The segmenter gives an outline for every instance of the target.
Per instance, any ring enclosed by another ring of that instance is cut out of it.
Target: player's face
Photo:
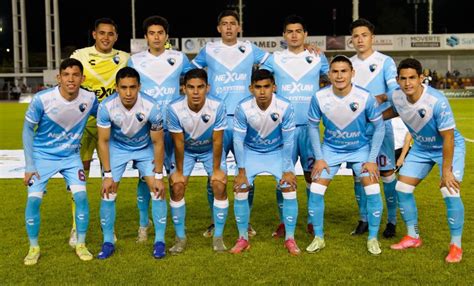
[[[342,61],[340,62],[333,62],[330,67],[330,70],[328,75],[331,83],[333,87],[333,91],[339,95],[344,93],[350,91],[351,87],[351,80],[354,75],[354,71],[348,63]]]
[[[82,73],[78,66],[71,66],[61,71],[57,77],[58,82],[60,90],[62,94],[67,94],[71,96],[77,95],[79,91],[80,86],[85,78]]]
[[[287,43],[289,48],[292,49],[300,49],[304,47],[304,43],[307,36],[307,32],[305,32],[302,25],[298,23],[294,24],[291,24],[287,25],[285,30],[283,34],[283,36]]]
[[[113,25],[109,24],[102,23],[101,25],[100,23],[93,33],[93,37],[95,40],[95,46],[98,51],[104,53],[110,53],[114,45],[118,38],[118,34]]]
[[[413,96],[421,95],[422,90],[422,86],[423,76],[417,74],[416,70],[411,68],[404,68],[406,69],[401,69],[397,78],[398,83],[403,92],[408,96],[412,97]]]
[[[255,96],[257,103],[260,107],[265,106],[263,107],[268,107],[270,104],[272,99],[272,95],[276,90],[276,85],[269,79],[265,79],[263,80],[255,81],[250,85],[250,89],[251,93]]]
[[[200,78],[191,78],[185,83],[184,87],[184,91],[187,97],[188,106],[193,109],[199,109],[204,105],[206,96],[209,90],[210,86],[206,84],[204,80]],[[196,110],[194,111],[200,111]]]
[[[133,77],[125,77],[120,79],[118,83],[117,82],[116,90],[119,95],[120,99],[122,103],[127,109],[131,109],[135,104],[137,100],[138,94],[140,88],[140,84],[138,82],[137,78]]]
[[[233,44],[237,41],[237,37],[239,32],[241,31],[241,28],[239,24],[237,19],[232,16],[226,16],[221,19],[219,24],[217,27],[218,32],[221,34],[221,37],[224,43]]]
[[[374,36],[367,27],[363,26],[360,26],[353,29],[351,38],[352,40],[353,45],[355,49],[358,53],[363,53],[372,50],[372,46],[374,38]]]
[[[159,51],[163,51],[167,40],[168,40],[168,35],[162,25],[152,25],[148,27],[147,32],[145,36],[145,38],[150,49],[151,50]]]

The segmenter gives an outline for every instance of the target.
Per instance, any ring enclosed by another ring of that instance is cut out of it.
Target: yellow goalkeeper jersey
[[[96,50],[95,46],[92,46],[76,50],[72,53],[71,57],[79,60],[83,64],[84,68],[85,81],[83,82],[82,87],[94,92],[96,95],[99,101],[101,101],[111,94],[115,92],[115,77],[118,70],[126,66],[129,58],[129,54],[123,51],[112,49],[111,53],[104,54]]]

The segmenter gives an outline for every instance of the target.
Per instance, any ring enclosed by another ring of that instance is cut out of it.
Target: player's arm
[[[184,133],[182,132],[177,133],[173,132],[171,134],[174,146],[176,172],[172,175],[172,182],[173,184],[178,183],[184,183],[185,182],[183,174],[184,150]]]
[[[447,130],[439,131],[441,136],[443,139],[443,157],[442,168],[441,187],[447,187],[449,192],[452,194],[458,193],[460,189],[460,183],[457,181],[452,172],[452,167],[454,152],[454,129],[449,129]]]
[[[240,104],[236,109],[234,119],[233,140],[234,154],[238,169],[238,173],[234,180],[234,191],[238,193],[241,189],[245,189],[249,187],[249,183],[246,174],[245,166],[244,145],[244,141],[246,136],[247,128],[246,117],[241,108]]]
[[[154,163],[155,167],[154,170],[155,174],[154,183],[154,187],[153,192],[157,198],[165,199],[165,189],[163,181],[163,173],[164,151],[164,142],[163,121],[161,115],[156,107],[154,109],[156,113],[149,117],[154,118],[151,122],[150,133],[150,137],[153,145],[154,155]]]
[[[34,130],[36,124],[32,123],[25,119],[23,129],[22,136],[24,153],[26,166],[25,165],[24,182],[23,180],[25,186],[28,186],[33,176],[40,178],[39,174],[36,169],[33,158],[33,140],[35,131]]]
[[[220,167],[222,159],[224,131],[227,127],[227,122],[225,105],[222,102],[217,109],[216,114],[216,120],[214,124],[213,135],[213,174],[211,177],[211,182],[216,181],[226,184],[226,175],[224,171]]]
[[[393,107],[390,107],[382,112],[383,120],[388,120],[396,117],[399,116],[398,114]]]
[[[283,156],[283,164],[282,168],[283,172],[282,179],[282,184],[286,183],[290,185],[296,190],[296,179],[293,161],[292,156],[294,145],[295,120],[294,117],[294,110],[292,105],[289,105],[282,119],[282,123],[281,124],[282,128],[283,150],[282,154]]]
[[[404,143],[399,157],[397,160],[396,165],[398,168],[403,165],[405,158],[410,148],[412,137],[410,133],[408,132],[407,131],[404,139]]]
[[[98,132],[98,152],[103,169],[103,180],[102,195],[108,198],[109,194],[115,192],[115,184],[114,184],[111,171],[109,147],[111,130],[110,127],[106,128],[98,126],[97,128]]]
[[[319,128],[321,119],[321,115],[322,113],[319,107],[316,97],[313,96],[311,100],[310,107],[308,113],[308,133],[310,137],[310,141],[312,150],[316,160],[312,170],[311,175],[312,179],[314,180],[318,179],[321,173],[325,168],[328,173],[330,172],[329,167],[324,159],[321,147],[320,130]]]
[[[363,166],[362,172],[369,172],[371,179],[378,180],[378,169],[376,161],[377,156],[380,151],[385,134],[385,125],[381,113],[377,111],[375,101],[373,98],[369,98],[368,102],[367,100],[366,115],[367,119],[372,123],[375,129],[373,136],[371,140],[371,146],[368,160]]]

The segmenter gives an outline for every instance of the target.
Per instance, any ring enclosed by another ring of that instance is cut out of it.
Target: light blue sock
[[[150,191],[146,183],[140,179],[139,179],[137,187],[137,206],[139,210],[139,223],[141,227],[147,227],[149,223],[149,203],[151,198],[150,193]]]
[[[211,216],[212,218],[213,216],[213,209],[214,197],[213,190],[211,184],[209,176],[207,182],[206,188],[207,186],[207,199],[210,212]]]
[[[325,207],[324,194],[327,187],[323,185],[315,183],[312,183],[310,187],[310,194],[308,210],[314,229],[315,235],[322,238],[324,237],[324,215]]]
[[[298,211],[298,206],[296,194],[296,191],[292,191],[290,192],[285,192],[281,195],[283,195],[283,213],[285,228],[285,240],[294,238],[294,234],[297,221]]]
[[[307,219],[307,224],[312,224],[310,215],[309,214],[309,209],[310,193],[310,185],[311,185],[310,183],[306,183],[306,187],[307,203],[308,214]]]
[[[180,239],[184,239],[186,237],[185,230],[185,222],[186,210],[184,197],[183,199],[177,202],[170,200],[171,213],[173,222],[175,228],[176,236],[180,238]]]
[[[108,242],[114,244],[114,227],[116,215],[116,211],[115,202],[116,195],[112,194],[109,194],[109,199],[101,198],[100,214],[101,224],[103,235],[104,242]]]
[[[235,193],[234,202],[234,213],[239,233],[239,237],[243,238],[247,240],[248,240],[248,224],[250,212],[248,200],[248,192],[244,192],[246,193]]]
[[[73,194],[75,205],[76,210],[75,213],[75,217],[77,236],[77,243],[85,243],[86,235],[89,223],[89,205],[86,191],[80,191]]]
[[[397,182],[395,174],[390,175],[392,176],[386,177],[382,177],[383,185],[388,216],[387,218],[388,222],[393,224],[396,225],[397,217],[397,196],[395,188]]]
[[[419,237],[418,226],[418,217],[416,204],[413,192],[405,192],[397,190],[397,195],[400,212],[403,219],[407,227],[407,234],[412,237],[417,238]],[[401,185],[407,185],[398,181],[397,188]]]
[[[167,219],[167,205],[166,200],[162,199],[157,199],[154,197],[152,197],[152,214],[155,232],[155,238],[154,242],[156,243],[158,241],[165,242],[165,235]],[[150,193],[151,197],[152,193]]]
[[[251,213],[253,206],[254,194],[255,190],[255,186],[254,184],[249,187],[248,198],[249,208],[249,212]]]
[[[383,209],[383,205],[382,198],[380,192],[380,186],[377,184],[367,186],[365,189],[368,187],[373,188],[378,188],[379,193],[373,194],[366,194],[367,202],[368,224],[369,233],[368,235],[368,239],[377,238],[382,216]]]
[[[226,221],[228,214],[229,203],[228,199],[224,200],[220,200],[214,199],[213,208],[213,216],[215,227],[214,233],[214,237],[222,237]]]
[[[283,197],[282,192],[277,186],[276,193],[277,204],[279,215],[280,223],[282,223],[284,222],[283,217]]]
[[[355,196],[359,209],[359,220],[366,222],[367,222],[368,218],[367,211],[367,200],[364,188],[361,183],[359,178],[354,178],[354,184]]]
[[[451,243],[453,243],[459,247],[461,247],[461,238],[463,230],[464,220],[464,208],[463,203],[460,197],[454,197],[450,196],[444,198],[447,209],[447,218],[451,236]]]
[[[38,197],[32,196],[28,196],[25,212],[25,218],[26,228],[30,243],[30,246],[38,246],[38,240],[40,225],[40,206],[43,199]]]

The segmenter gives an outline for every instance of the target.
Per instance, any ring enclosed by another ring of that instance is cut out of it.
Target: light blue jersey
[[[274,73],[277,90],[277,94],[288,99],[293,105],[295,112],[295,122],[297,126],[307,124],[308,119],[307,115],[311,98],[315,92],[319,90],[319,79],[321,74],[327,74],[329,69],[328,61],[324,54],[318,55],[310,52],[306,50],[298,54],[294,54],[288,50],[273,52],[272,54],[265,62],[262,68],[270,70]]]
[[[94,93],[81,89],[77,98],[71,101],[68,101],[62,97],[59,91],[59,87],[54,87],[49,89],[41,91],[35,95],[26,112],[25,119],[29,122],[38,126],[34,135],[32,155],[35,159],[43,159],[50,160],[67,158],[75,155],[79,156],[80,143],[87,120],[90,115],[96,116],[98,106],[98,102]]]
[[[442,93],[427,85],[423,85],[423,93],[416,103],[412,104],[408,101],[402,90],[398,89],[393,92],[389,97],[392,105],[409,130],[414,140],[414,144],[411,150],[426,152],[442,152],[443,144],[443,139],[440,134],[440,131],[454,129],[454,134],[455,146],[464,146],[464,139],[456,128],[452,110],[447,99]]]
[[[135,105],[129,111],[124,107],[119,97],[118,93],[114,93],[101,103],[99,107],[97,119],[97,126],[103,128],[111,128],[110,143],[110,147],[124,151],[136,151],[146,148],[151,145],[150,130],[152,128],[158,130],[162,128],[163,123],[162,114],[153,98],[143,93],[139,92]]]
[[[155,56],[147,51],[145,51],[132,55],[128,62],[128,66],[135,68],[140,73],[141,91],[154,98],[160,108],[163,108],[162,113],[165,118],[166,114],[166,109],[169,103],[180,96],[180,76],[182,75],[192,68],[192,67],[186,55],[180,51],[166,50],[161,55]]]
[[[191,62],[198,68],[208,67],[208,77],[211,88],[210,94],[214,95],[223,101],[225,105],[228,115],[233,115],[237,104],[244,98],[250,94],[248,87],[250,84],[253,64],[261,64],[265,61],[269,54],[248,41],[237,41],[236,45],[229,46],[220,41],[206,43],[206,46],[201,49],[199,53]]]
[[[342,153],[348,153],[363,149],[369,150],[370,139],[365,132],[369,123],[382,120],[382,116],[377,109],[377,103],[374,97],[370,95],[368,91],[355,85],[353,85],[349,94],[343,97],[336,96],[333,92],[332,86],[327,87],[317,92],[315,96],[311,99],[311,103],[308,114],[309,118],[309,125],[318,126],[321,120],[325,126],[323,145],[335,151]]]
[[[187,101],[187,97],[185,96],[170,103],[168,110],[168,114],[167,118],[168,124],[168,128],[171,133],[184,133],[184,143],[185,152],[196,153],[202,153],[212,151],[213,145],[213,131],[225,130],[227,127],[226,113],[224,104],[219,100],[215,98],[209,97],[206,98],[204,105],[200,111],[196,113],[189,108]]]

